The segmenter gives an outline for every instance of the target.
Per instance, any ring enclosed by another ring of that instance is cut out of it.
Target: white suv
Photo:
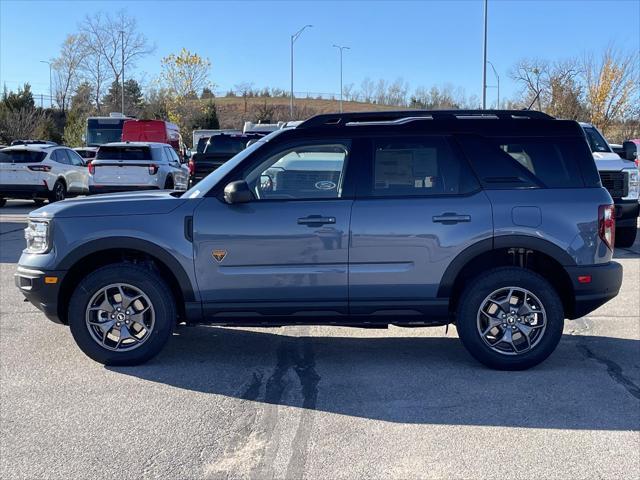
[[[89,163],[88,168],[91,177],[89,189],[91,193],[103,193],[124,191],[157,189],[186,190],[188,177],[188,166],[180,161],[179,157],[170,145],[161,143],[143,142],[114,142],[100,146],[95,159]]]
[[[0,206],[4,205],[7,198],[22,199],[32,199],[38,204],[43,203],[46,198],[51,202],[62,200],[68,196],[88,193],[88,185],[89,177],[87,169],[81,157],[70,148],[55,145],[39,144],[13,146],[0,150]]]

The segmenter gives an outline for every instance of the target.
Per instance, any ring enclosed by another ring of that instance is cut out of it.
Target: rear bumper
[[[21,199],[42,198],[47,198],[50,192],[46,186],[41,184],[41,185],[2,184],[0,187],[0,197]]]
[[[89,194],[114,193],[132,191],[159,190],[159,187],[154,185],[89,185]]]
[[[568,318],[573,319],[582,317],[590,313],[613,298],[618,294],[622,283],[623,273],[622,265],[613,261],[603,265],[581,266],[565,267],[570,277],[573,284],[575,296],[575,303],[574,310]],[[577,278],[590,275],[591,279],[590,283],[581,283]]]
[[[640,212],[640,205],[637,200],[614,200],[616,217],[616,227],[630,227],[628,226],[636,227],[637,223],[637,218]]]
[[[19,266],[14,276],[15,284],[28,301],[39,309],[51,320],[56,323],[62,323],[58,313],[58,294],[66,271],[42,271]],[[44,277],[57,278],[56,283],[47,283]]]

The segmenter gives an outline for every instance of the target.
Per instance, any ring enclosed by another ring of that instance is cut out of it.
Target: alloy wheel
[[[479,308],[477,316],[477,329],[485,344],[494,351],[506,355],[518,355],[528,352],[538,344],[544,335],[547,323],[547,316],[543,304],[533,293],[526,289],[517,287],[504,287],[493,292],[486,297]]]
[[[106,286],[97,291],[88,303],[85,315],[85,321],[92,338],[105,349],[116,351],[129,351],[137,348],[147,341],[153,330],[155,322],[155,311],[149,297],[140,289],[132,285],[121,283],[114,283]]]

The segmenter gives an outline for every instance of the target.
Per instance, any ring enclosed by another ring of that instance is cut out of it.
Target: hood
[[[622,159],[615,153],[595,153],[593,154],[596,166],[599,171],[619,171],[625,168],[636,168],[635,163],[631,161]]]
[[[47,205],[31,212],[30,218],[60,218],[81,217],[146,215],[165,214],[170,212],[189,200],[173,197],[170,192],[163,191],[159,192],[128,192],[94,195],[87,197],[73,198]]]

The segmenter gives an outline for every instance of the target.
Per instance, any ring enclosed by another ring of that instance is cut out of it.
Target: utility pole
[[[484,35],[483,58],[483,77],[482,100],[482,108],[486,110],[486,91],[487,87],[486,81],[487,49],[487,27],[488,5],[488,0],[484,0]]]
[[[307,28],[313,27],[313,25],[306,25],[299,30],[295,34],[291,35],[290,50],[290,65],[291,69],[290,74],[290,117],[293,121],[294,97],[294,45],[295,41],[299,38],[303,31]]]
[[[122,115],[125,115],[125,95],[124,90],[125,86],[124,69],[125,65],[124,64],[124,31],[120,29],[121,39],[121,57],[122,67],[121,74],[122,80],[121,103],[121,111]]]
[[[44,63],[48,64],[49,68],[49,86],[50,104],[50,108],[53,108],[53,104],[52,85],[52,63],[49,61],[40,61],[40,63]]]
[[[491,67],[496,78],[497,84],[497,109],[500,109],[500,79],[498,74],[492,62],[487,60],[487,62]]]
[[[340,55],[340,113],[344,112],[343,111],[343,50],[347,49],[347,50],[351,48],[347,46],[342,46],[334,44],[333,47],[339,49]]]

